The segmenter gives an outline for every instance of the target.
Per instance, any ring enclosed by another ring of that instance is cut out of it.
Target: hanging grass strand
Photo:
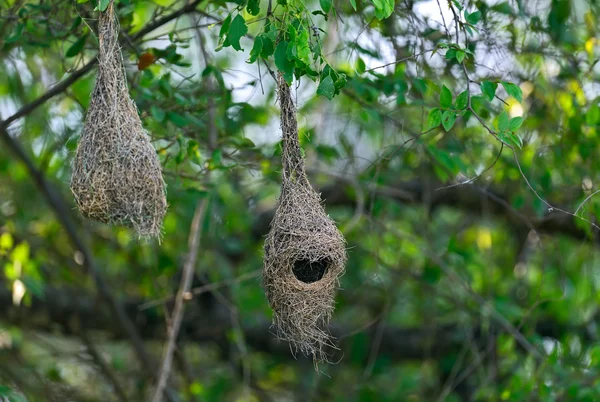
[[[97,80],[93,91],[82,134],[74,159],[71,189],[78,207],[84,217],[101,222],[132,227],[142,236],[159,236],[167,205],[160,161],[140,120],[136,106],[130,97],[118,38],[119,26],[112,1],[106,10],[100,13],[99,26],[99,48]]]
[[[299,351],[307,355],[312,355],[316,363],[327,360],[327,348],[336,346],[327,326],[334,310],[336,290],[339,286],[339,277],[343,274],[346,261],[345,240],[333,221],[326,213],[321,203],[320,195],[314,191],[306,175],[299,141],[295,106],[288,86],[280,73],[278,80],[278,94],[280,102],[283,143],[282,161],[283,167],[281,192],[269,233],[265,241],[264,254],[263,287],[274,313],[273,322],[278,338],[289,341],[295,353]]]

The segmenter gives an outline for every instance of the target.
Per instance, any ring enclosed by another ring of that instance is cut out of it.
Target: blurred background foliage
[[[454,0],[305,0],[256,1],[118,0],[122,47],[132,95],[163,164],[170,206],[161,243],[139,240],[130,231],[80,220],[69,192],[70,166],[95,78],[97,5],[88,0],[0,0],[0,361],[0,396],[11,401],[148,401],[166,335],[166,322],[180,278],[194,206],[199,197],[209,200],[194,279],[194,296],[187,304],[168,395],[171,401],[307,401],[600,401],[600,259],[597,221],[600,216],[600,130],[599,3],[595,0],[476,1]],[[271,314],[260,285],[262,246],[278,195],[280,179],[279,117],[272,75],[278,69],[294,79],[300,131],[310,177],[348,241],[349,260],[332,326],[341,348],[331,351],[331,363],[314,370],[311,359],[294,355],[269,332]],[[267,26],[292,44],[283,54],[267,46],[282,43]]]

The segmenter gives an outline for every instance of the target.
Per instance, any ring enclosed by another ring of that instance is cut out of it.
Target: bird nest
[[[299,143],[295,108],[288,85],[280,74],[278,83],[283,139],[282,163],[283,167],[281,193],[265,244],[263,282],[266,295],[274,313],[273,322],[278,338],[288,341],[294,352],[299,351],[314,358],[315,362],[327,360],[327,348],[336,346],[327,326],[334,310],[336,290],[339,286],[339,277],[343,274],[346,261],[345,240],[333,221],[326,213],[321,203],[320,195],[312,188],[305,173],[304,162]]]
[[[99,27],[99,48],[97,80],[91,98],[79,144],[74,158],[71,189],[78,207],[84,217],[106,223],[132,227],[142,236],[159,236],[167,206],[164,182],[159,158],[150,141],[150,137],[144,129],[135,104],[129,95],[123,62],[118,40],[119,26],[112,2],[105,12],[100,12]]]

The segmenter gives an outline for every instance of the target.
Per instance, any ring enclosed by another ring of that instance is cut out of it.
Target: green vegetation
[[[109,0],[0,0],[0,396],[11,401],[151,401],[184,266],[192,260],[187,238],[199,227],[191,292],[182,295],[185,307],[165,397],[168,401],[600,401],[600,227],[600,86],[600,4],[594,0],[502,1],[440,0],[412,1],[370,0],[117,0],[116,5],[129,90],[161,161],[169,205],[160,241],[139,240],[133,230],[90,222],[79,216],[69,186],[74,156],[96,78],[98,14],[109,6]],[[299,134],[309,178],[347,241],[348,260],[330,327],[341,349],[329,350],[331,363],[314,367],[311,357],[293,356],[287,343],[277,341],[270,330],[272,313],[261,285],[263,246],[281,187],[281,134],[275,82],[279,71],[290,85],[298,107]]]

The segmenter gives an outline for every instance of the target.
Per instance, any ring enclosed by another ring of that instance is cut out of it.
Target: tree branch
[[[82,329],[103,331],[115,340],[127,338],[121,328],[115,326],[112,313],[103,305],[96,302],[82,291],[66,288],[45,287],[43,299],[33,295],[31,305],[13,306],[11,291],[4,286],[0,286],[0,315],[5,321],[24,329],[31,329],[53,332],[58,328],[66,335],[79,334]],[[437,326],[434,331],[430,328],[401,328],[384,325],[381,329],[379,353],[398,361],[441,357],[460,349],[465,341],[464,324]],[[207,343],[219,343],[225,339],[233,327],[228,312],[216,309],[207,310],[195,302],[186,307],[190,310],[189,319],[183,319],[180,332],[185,334],[186,342]],[[249,346],[254,350],[286,358],[293,359],[286,342],[279,342],[269,331],[270,323],[256,316],[256,319],[248,319],[242,329]],[[145,300],[125,300],[128,319],[135,324],[143,339],[150,340],[165,340],[164,322],[155,309],[140,311],[139,307]],[[538,336],[558,339],[569,334],[576,333],[587,341],[593,340],[593,336],[588,329],[592,322],[598,322],[598,315],[589,322],[574,326],[558,323],[550,319],[536,322],[529,330],[534,331]],[[350,349],[353,335],[360,332],[372,340],[377,330],[372,326],[360,331],[333,323],[332,328],[333,335],[340,339],[342,351]],[[483,346],[487,341],[485,334],[475,331],[475,340],[481,340]],[[312,360],[306,359],[307,365],[312,366]],[[200,314],[204,319],[198,320]],[[473,323],[475,329],[478,323]]]
[[[87,62],[84,66],[70,74],[65,80],[61,81],[35,100],[23,106],[15,113],[0,123],[7,127],[18,119],[27,115],[44,103],[55,96],[61,94],[80,78],[93,69],[99,60],[95,57]],[[147,34],[175,19],[187,13],[194,11],[196,7],[202,0],[195,0],[176,11],[147,25],[130,38],[135,42],[141,39]]]
[[[184,265],[182,278],[175,302],[175,306],[169,327],[167,345],[165,346],[163,359],[158,377],[158,381],[152,401],[157,402],[161,401],[170,374],[173,355],[175,350],[176,340],[182,323],[185,301],[190,293],[191,284],[198,253],[202,223],[208,203],[208,198],[202,198],[197,204],[190,228],[188,243],[188,257]]]

